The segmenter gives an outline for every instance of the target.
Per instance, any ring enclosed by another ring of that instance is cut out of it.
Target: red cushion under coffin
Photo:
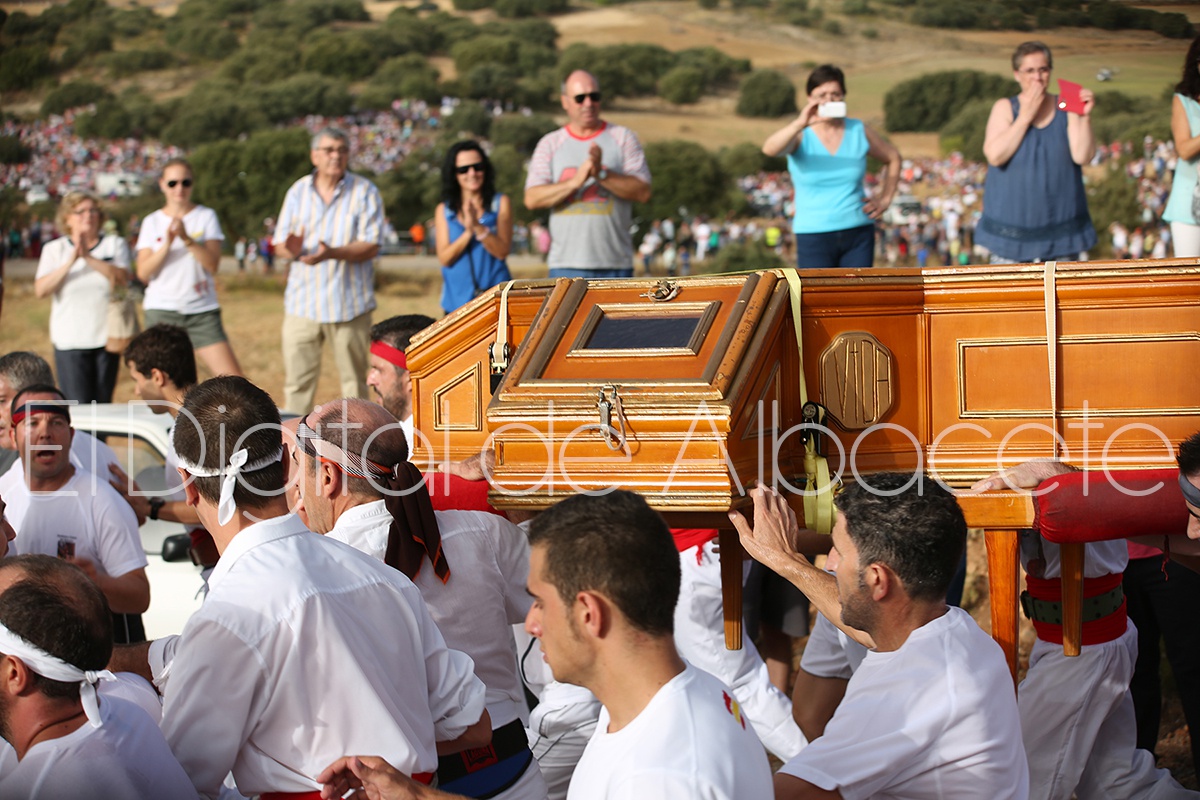
[[[1178,469],[1169,468],[1152,470],[1122,470],[1106,473],[1099,471],[1070,473],[1049,479],[1038,486],[1039,495],[1035,499],[1035,526],[1046,539],[1058,543],[1083,543],[1143,535],[1185,535],[1188,523],[1188,513],[1178,482]]]
[[[487,480],[472,481],[454,475],[426,473],[425,476],[433,507],[436,511],[458,510],[467,511],[482,511],[502,516],[506,516],[489,503],[487,497],[490,486]]]

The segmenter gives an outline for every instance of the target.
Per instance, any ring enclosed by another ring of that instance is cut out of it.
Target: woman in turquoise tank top
[[[448,151],[442,170],[443,200],[437,207],[435,214],[436,253],[442,265],[443,285],[441,304],[447,314],[468,302],[479,293],[511,279],[506,259],[511,247],[513,226],[510,198],[496,192],[494,168],[479,143],[469,140],[454,144]]]
[[[902,162],[898,150],[861,120],[845,118],[845,80],[843,72],[834,65],[819,65],[806,81],[807,102],[795,120],[769,136],[761,150],[770,157],[786,154],[794,189],[794,232],[798,267],[871,267],[874,259],[875,221],[889,205],[896,190]],[[882,186],[872,197],[863,186],[868,154],[887,164]]]
[[[1200,257],[1200,219],[1196,216],[1200,208],[1200,195],[1197,191],[1197,163],[1200,156],[1200,37],[1196,37],[1186,55],[1181,82],[1176,86],[1173,101],[1171,128],[1177,156],[1171,192],[1162,218],[1170,223],[1172,244],[1175,257]]]

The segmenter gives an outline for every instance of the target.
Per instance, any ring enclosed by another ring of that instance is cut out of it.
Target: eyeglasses
[[[86,208],[73,210],[72,214],[77,216],[98,215],[101,213],[100,209],[93,207]]]
[[[482,173],[486,172],[485,167],[482,161],[464,165],[456,166],[456,173],[462,175],[466,174],[470,171]]]
[[[190,179],[174,180],[168,180],[166,183],[169,188],[176,188],[176,186],[181,185],[185,188],[191,188],[193,184],[193,180],[189,178]]]
[[[348,155],[349,151],[349,148],[344,146],[334,147],[327,146],[327,147],[314,148],[317,152],[321,152],[327,156],[338,155]]]
[[[601,102],[601,92],[596,91],[573,95],[574,102],[579,105],[583,104],[585,99],[590,99],[594,105]]]

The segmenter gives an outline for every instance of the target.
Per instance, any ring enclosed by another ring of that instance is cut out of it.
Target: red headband
[[[379,357],[401,369],[407,369],[406,356],[404,352],[381,341],[375,341],[370,346],[370,353]]]
[[[70,414],[65,401],[42,401],[35,400],[25,402],[12,412],[10,425],[14,428],[29,416],[40,413],[47,413],[62,416],[70,422]]]

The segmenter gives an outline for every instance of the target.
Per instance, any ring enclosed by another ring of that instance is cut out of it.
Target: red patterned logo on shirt
[[[746,722],[739,703],[730,696],[727,692],[723,692],[723,697],[727,711],[739,722],[743,730],[746,728]]]

